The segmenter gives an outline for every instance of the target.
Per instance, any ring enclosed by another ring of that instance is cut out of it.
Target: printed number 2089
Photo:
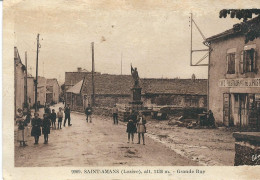
[[[74,174],[78,174],[82,173],[81,170],[71,170],[71,173]]]

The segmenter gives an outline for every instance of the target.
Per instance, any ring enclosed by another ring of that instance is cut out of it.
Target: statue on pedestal
[[[138,73],[137,68],[133,68],[131,63],[131,73],[134,80],[134,87],[139,87],[139,77]]]

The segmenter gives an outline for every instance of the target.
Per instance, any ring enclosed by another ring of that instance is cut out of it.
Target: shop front
[[[220,80],[220,87],[228,87],[228,92],[223,93],[223,122],[225,126],[232,126],[249,127],[255,129],[260,129],[260,78],[246,78],[242,79],[231,79],[233,80],[228,79]]]

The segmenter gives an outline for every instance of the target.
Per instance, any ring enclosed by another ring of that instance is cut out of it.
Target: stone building
[[[179,107],[200,107],[207,108],[207,79],[193,79],[142,79],[142,88],[143,86],[142,95],[142,99],[145,104],[150,105],[169,105]]]
[[[208,38],[206,42],[210,43],[211,52],[209,58],[209,107],[213,112],[217,123],[227,126],[247,126],[254,127],[259,126],[260,91],[260,60],[258,55],[260,54],[260,39],[258,38],[245,44],[245,38],[241,31],[235,31],[233,28],[226,31]]]
[[[65,91],[67,90],[71,87],[72,87],[82,80],[83,80],[85,76],[92,74],[92,73],[86,70],[79,67],[78,67],[76,72],[65,72]],[[95,74],[101,74],[99,73],[95,72]]]
[[[14,70],[15,76],[14,74],[15,94],[15,110],[16,112],[18,108],[24,108],[25,96],[25,72],[26,68],[24,64],[23,64],[18,51],[17,47],[14,47]]]
[[[142,100],[145,105],[171,105],[179,107],[207,107],[207,80],[176,79],[140,79],[140,85],[142,88]],[[132,100],[132,94],[131,90],[133,86],[133,80],[131,75],[122,75],[100,74],[95,74],[94,78],[95,104],[99,107],[113,107],[114,104],[129,104]],[[72,87],[66,91],[66,102],[71,104],[72,110],[82,111],[87,105],[89,102],[91,105],[93,91],[92,82],[92,77],[90,73],[82,80]]]
[[[45,77],[42,77],[38,76],[38,80],[37,93],[37,99],[38,105],[43,106],[46,104],[46,89],[47,81]]]
[[[27,93],[28,99],[27,97],[28,103],[30,108],[32,108],[35,102],[35,97],[34,99],[35,95],[35,88],[34,81],[34,77],[31,76],[33,75],[28,74],[27,79]]]
[[[47,79],[46,84],[47,82],[46,89],[47,89],[46,94],[46,102],[50,104],[51,103],[55,103],[55,104],[59,102],[60,88],[60,87],[56,78],[52,78],[54,79]]]

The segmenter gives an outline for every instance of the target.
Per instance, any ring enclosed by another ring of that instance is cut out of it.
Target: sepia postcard
[[[243,1],[239,0],[178,0],[174,1],[158,0],[26,0],[9,0],[3,2],[3,180],[74,179],[212,179],[260,179],[260,2],[256,0]]]

